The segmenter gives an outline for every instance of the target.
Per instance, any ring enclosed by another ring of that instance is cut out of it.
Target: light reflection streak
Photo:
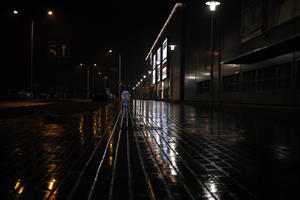
[[[112,166],[113,160],[113,156],[109,156],[109,166]]]
[[[21,186],[18,191],[17,194],[20,195],[22,194],[24,190],[24,186]]]
[[[211,200],[217,198],[215,199],[219,199],[218,192],[217,194],[218,190],[217,185],[213,179],[211,178],[209,178],[205,184],[206,185],[208,190],[205,190],[205,193],[208,198],[208,200]],[[213,197],[212,195],[213,193]]]
[[[84,121],[83,114],[81,114],[80,117],[79,123],[79,127],[80,141],[83,145],[85,141],[84,136],[84,132],[83,127]]]
[[[21,184],[21,180],[19,179],[18,179],[14,187],[15,190],[17,190]]]
[[[48,186],[48,190],[53,190],[54,188],[54,184],[55,186],[56,179],[53,178],[49,181]]]

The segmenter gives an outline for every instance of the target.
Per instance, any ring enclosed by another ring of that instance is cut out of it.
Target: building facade
[[[153,75],[152,87],[155,99],[174,101],[194,101],[204,103],[222,103],[299,106],[300,102],[300,50],[299,46],[300,32],[300,2],[296,0],[277,1],[273,0],[245,0],[241,1],[222,1],[220,5],[215,12],[210,12],[204,1],[190,1],[184,4],[180,3],[176,4],[165,24],[145,59],[152,65]]]

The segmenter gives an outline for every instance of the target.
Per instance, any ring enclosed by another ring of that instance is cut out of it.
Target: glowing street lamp
[[[50,16],[51,16],[55,13],[51,10],[48,10],[47,14]]]
[[[174,51],[176,47],[176,45],[169,45],[171,51]]]
[[[143,75],[144,80],[146,77],[146,75]]]
[[[209,5],[210,11],[214,12],[216,9],[216,7],[220,5],[221,3],[217,1],[207,1],[206,4],[208,7]]]
[[[17,10],[13,10],[12,13],[14,15],[18,15],[19,13],[19,11]]]
[[[214,79],[213,81],[214,76],[213,71],[214,73],[214,45],[213,47],[214,43],[214,13],[216,9],[216,7],[220,5],[221,3],[218,1],[208,1],[204,4],[208,5],[211,12],[211,25],[210,38],[210,42],[211,60],[210,77],[210,98],[211,106],[214,100],[214,90],[213,92],[214,84]]]

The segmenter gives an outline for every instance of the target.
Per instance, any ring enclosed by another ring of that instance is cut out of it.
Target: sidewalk
[[[111,104],[93,112],[48,116],[45,120],[33,119],[35,127],[26,126],[17,131],[11,131],[25,121],[22,121],[6,130],[2,129],[2,135],[9,133],[4,139],[1,145],[3,155],[1,168],[3,172],[1,178],[2,182],[1,187],[20,198],[41,199],[138,199],[200,199],[219,200],[235,199],[239,200],[258,199],[268,200],[279,199],[299,199],[298,191],[300,174],[298,126],[300,119],[294,118],[289,120],[270,117],[274,113],[257,114],[245,112],[206,110],[192,106],[153,101],[134,101],[129,112],[121,109],[116,105]]]

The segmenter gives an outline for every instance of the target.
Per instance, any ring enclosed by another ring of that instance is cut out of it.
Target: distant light
[[[49,182],[48,187],[49,190],[53,190],[54,186],[54,185],[56,181],[57,180],[53,179]]]
[[[134,90],[135,90],[135,87],[131,88]]]
[[[105,75],[105,79],[108,79],[107,75],[106,77]]]
[[[83,65],[83,63],[80,63],[81,68]]]
[[[148,71],[148,74],[152,74],[152,71]]]
[[[48,15],[52,16],[53,15],[53,11],[51,10],[49,10],[48,13]]]
[[[206,4],[208,7],[209,5],[210,11],[215,11],[217,6],[221,4],[220,2],[216,1],[207,1]]]
[[[143,82],[143,79],[140,79],[141,82]]]
[[[143,75],[144,80],[146,77],[146,75]]]
[[[98,66],[96,65],[98,64],[93,64],[94,67]]]
[[[113,52],[110,48],[108,51],[109,54],[113,53]]]
[[[176,45],[169,45],[171,51],[174,51],[176,47]]]
[[[12,14],[17,15],[19,14],[18,10],[13,10]]]
[[[101,75],[101,72],[97,73],[100,75]]]

